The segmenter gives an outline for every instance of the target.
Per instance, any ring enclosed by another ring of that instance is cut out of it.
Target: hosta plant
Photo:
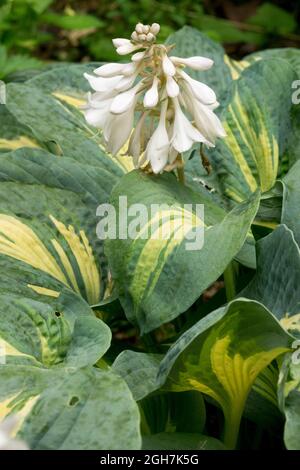
[[[0,106],[0,417],[4,424],[16,414],[18,423],[11,434],[31,449],[246,449],[275,448],[300,449],[300,312],[300,260],[299,189],[300,115],[299,106],[300,52],[293,48],[262,51],[237,62],[226,55],[221,47],[199,32],[187,26],[169,38],[165,44],[159,44],[159,25],[138,24],[130,39],[113,40],[121,62],[109,64],[66,65],[52,68],[6,86],[6,103]],[[200,245],[187,250],[187,242],[198,230],[202,237]],[[124,236],[124,200],[133,237]]]

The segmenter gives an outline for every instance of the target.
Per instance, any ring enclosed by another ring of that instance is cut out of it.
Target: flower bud
[[[148,42],[150,42],[154,40],[155,38],[155,37],[151,32],[147,34],[146,38]]]
[[[160,29],[160,25],[157,23],[153,23],[150,28],[150,32],[154,34],[155,36],[159,33]]]
[[[132,55],[131,60],[134,62],[138,62],[142,60],[144,58],[146,51],[141,51],[139,52],[138,52]]]
[[[142,23],[138,23],[135,28],[136,32],[139,34],[141,34],[143,31],[143,27]]]
[[[135,31],[139,34],[143,33],[143,25],[142,23],[138,23],[135,28]]]
[[[129,44],[127,44],[120,46],[116,49],[116,52],[120,55],[126,55],[132,52],[133,52],[141,47],[139,44],[136,45],[129,41]]]
[[[112,40],[113,44],[115,48],[119,48],[119,47],[127,45],[131,43],[131,41],[127,39],[121,38],[116,38]]]

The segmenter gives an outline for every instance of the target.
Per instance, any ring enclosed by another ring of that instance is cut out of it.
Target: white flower
[[[89,125],[90,125],[95,127],[104,128],[106,122],[108,118],[109,112],[109,106],[103,108],[95,107],[91,106],[84,112],[85,118]],[[110,105],[111,103],[111,99],[109,103]]]
[[[149,141],[146,150],[146,157],[150,162],[154,173],[160,173],[166,165],[168,161],[168,157],[170,145],[169,138],[166,128],[166,114],[168,102],[162,104],[160,119],[157,127]]]
[[[133,73],[135,74],[129,75],[124,75],[122,79],[119,81],[115,87],[115,90],[119,92],[120,91],[124,91],[131,87],[134,83],[137,77],[138,73],[138,72]]]
[[[108,91],[114,88],[117,84],[122,78],[122,75],[118,75],[108,78],[96,77],[85,72],[84,76],[89,82],[91,86],[95,91],[102,92]]]
[[[137,66],[136,64],[131,62],[132,63],[125,64],[125,66],[122,70],[122,75],[127,76],[129,76],[133,74],[137,71]]]
[[[0,450],[29,450],[29,448],[25,442],[17,438],[11,437],[14,432],[14,429],[17,427],[19,419],[15,416],[10,416],[3,421],[0,426]]]
[[[190,77],[183,69],[189,67],[198,71],[205,71],[212,67],[213,61],[209,58],[199,56],[187,58],[168,56],[172,47],[156,43],[156,37],[161,27],[156,23],[149,25],[138,23],[130,39],[119,38],[112,40],[117,52],[121,55],[132,53],[131,62],[106,64],[95,69],[95,75],[84,74],[95,92],[87,97],[87,104],[83,107],[86,120],[89,124],[102,130],[106,147],[109,152],[116,154],[130,140],[126,154],[132,156],[137,167],[148,163],[154,173],[160,173],[165,167],[174,169],[180,160],[180,154],[190,149],[197,142],[213,147],[217,138],[224,138],[225,132],[222,125],[214,110],[219,105],[214,91],[207,85]],[[134,130],[134,116],[136,111],[141,114]]]
[[[167,55],[168,54],[164,54],[162,65],[164,73],[168,76],[174,76],[176,72],[176,69],[174,65]]]
[[[158,92],[158,85],[159,81],[157,77],[154,77],[153,82],[151,87],[145,94],[143,103],[145,108],[152,108],[156,106],[158,102],[159,97]]]
[[[226,133],[219,119],[210,108],[210,106],[202,104],[200,101],[191,99],[190,96],[185,95],[185,101],[188,110],[193,117],[195,122],[196,126],[205,137],[209,143],[208,146],[213,146],[215,142],[218,137],[222,138],[226,137]],[[218,105],[217,101],[215,105]]]
[[[110,108],[113,98],[114,94],[111,93],[105,97],[103,97],[104,93],[96,93],[92,96],[88,94],[88,103],[84,107],[84,113],[86,121],[91,125],[95,127],[104,128],[107,119],[110,112]]]
[[[172,146],[180,153],[184,152],[190,149],[195,142],[207,143],[205,138],[191,123],[184,114],[180,106],[177,98],[173,98],[173,101],[175,109],[175,114],[174,127],[172,141]]]
[[[209,59],[209,58],[197,56],[188,58],[183,58],[172,56],[171,55],[170,60],[176,65],[184,65],[198,71],[202,71],[210,69],[213,65],[213,60]]]
[[[112,77],[116,75],[129,75],[135,72],[136,67],[135,64],[129,63],[124,64],[120,63],[108,63],[94,70],[94,73],[99,76],[106,78],[107,77]]]
[[[205,84],[196,80],[193,79],[187,74],[183,71],[180,71],[180,75],[186,82],[194,95],[194,97],[202,102],[202,103],[207,104],[212,104],[216,102],[216,96],[214,91],[209,87]]]
[[[119,55],[126,55],[135,51],[136,50],[141,48],[141,46],[140,45],[126,44],[126,45],[118,47],[116,50]]]
[[[124,92],[119,94],[114,98],[110,107],[110,111],[114,114],[121,114],[127,111],[133,105],[135,98],[136,95],[143,85],[142,81],[136,85],[132,88]]]
[[[178,85],[176,81],[171,76],[167,76],[166,87],[167,94],[168,96],[173,98],[179,95],[180,90]]]
[[[133,106],[125,112],[116,116],[111,114],[108,118],[106,124],[104,128],[104,137],[106,141],[108,151],[114,155],[116,155],[123,146],[125,145],[129,138],[134,124],[134,108]]]
[[[113,44],[116,48],[117,53],[120,55],[126,55],[142,47],[140,44],[133,44],[130,40],[122,38],[115,38],[117,39],[113,39]]]
[[[144,57],[146,53],[146,51],[142,51],[138,52],[132,55],[131,59],[133,62],[137,62],[141,61]]]
[[[131,44],[131,41],[127,39],[121,38],[116,38],[112,40],[113,44],[116,48]]]

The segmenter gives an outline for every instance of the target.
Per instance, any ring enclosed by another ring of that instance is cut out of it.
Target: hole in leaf
[[[61,313],[59,311],[55,311],[54,313],[56,317],[59,317],[57,318],[61,317]]]
[[[79,402],[79,398],[77,396],[73,396],[70,400],[69,402],[69,406],[74,406]]]

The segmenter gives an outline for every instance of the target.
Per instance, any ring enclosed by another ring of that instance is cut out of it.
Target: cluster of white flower
[[[95,92],[89,95],[85,110],[85,116],[88,123],[94,127],[102,129],[107,150],[113,154],[117,154],[129,139],[128,149],[125,154],[132,156],[136,167],[150,163],[154,174],[177,165],[180,154],[188,150],[197,142],[210,146],[214,146],[216,138],[226,136],[225,132],[220,121],[213,111],[218,105],[214,91],[205,84],[191,78],[183,69],[189,67],[194,70],[207,70],[214,64],[210,58],[198,57],[182,58],[168,55],[172,47],[155,43],[160,27],[156,22],[150,26],[139,23],[131,36],[131,40],[120,38],[112,40],[119,55],[133,54],[129,63],[108,63],[94,70],[94,75],[84,74]],[[139,113],[136,125],[134,121],[135,111]]]

